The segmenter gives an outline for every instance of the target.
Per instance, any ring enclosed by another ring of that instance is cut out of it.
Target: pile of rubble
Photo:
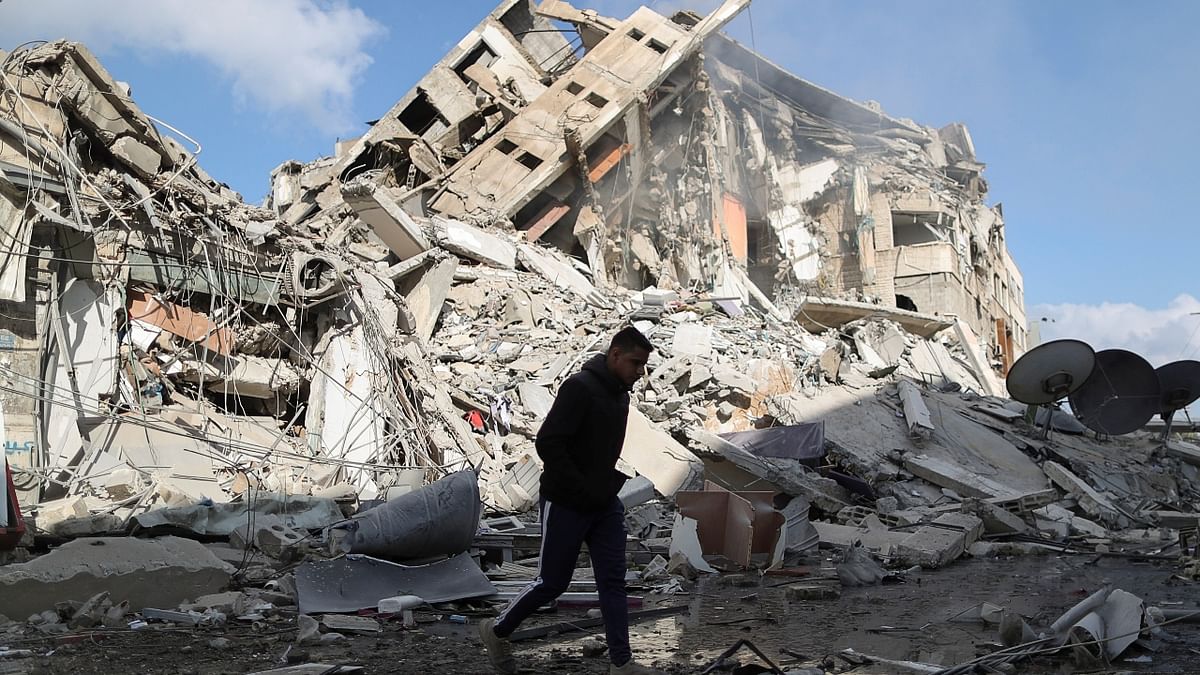
[[[622,465],[636,587],[663,598],[684,591],[704,572],[791,569],[835,548],[840,581],[855,586],[972,556],[1049,552],[1154,555],[1195,546],[1200,448],[1138,435],[1099,441],[1056,413],[1048,440],[1005,395],[999,376],[1025,348],[1020,276],[1004,245],[1002,211],[982,204],[986,187],[965,126],[928,129],[838,96],[788,74],[717,32],[747,3],[729,1],[707,17],[640,10],[623,22],[556,2],[505,1],[365,135],[317,162],[281,164],[265,204],[255,208],[205,173],[169,126],[144,114],[85,47],[71,42],[37,43],[0,55],[0,226],[10,242],[0,252],[0,386],[7,459],[27,532],[0,575],[8,634],[52,634],[101,626],[139,630],[160,621],[181,625],[296,621],[301,640],[379,630],[376,620],[336,615],[369,610],[406,624],[500,604],[536,573],[540,463],[532,441],[559,385],[623,325],[636,325],[657,347],[634,395]],[[579,54],[551,27],[550,19],[572,23],[582,42]],[[589,601],[587,579],[564,600]]]

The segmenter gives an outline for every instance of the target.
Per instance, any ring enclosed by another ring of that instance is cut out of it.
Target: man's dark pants
[[[594,513],[579,512],[545,500],[541,501],[542,537],[538,578],[518,595],[498,617],[494,629],[496,636],[508,637],[520,623],[537,609],[553,600],[568,589],[583,542],[588,545],[605,626],[610,658],[614,664],[622,665],[631,658],[628,633],[628,614],[625,581],[626,566],[625,553],[626,537],[623,505],[615,496],[607,509]]]

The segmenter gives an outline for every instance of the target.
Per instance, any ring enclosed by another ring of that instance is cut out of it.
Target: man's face
[[[643,348],[635,347],[628,351],[613,347],[609,352],[607,358],[607,364],[610,371],[627,387],[632,387],[637,380],[645,375],[645,367],[649,357],[649,352]]]

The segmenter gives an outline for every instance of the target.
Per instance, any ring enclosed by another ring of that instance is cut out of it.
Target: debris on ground
[[[1008,399],[1002,377],[1029,347],[1021,279],[966,125],[931,128],[846,98],[785,72],[719,31],[749,0],[728,0],[707,16],[640,9],[623,21],[556,1],[505,0],[360,138],[338,143],[333,156],[279,165],[264,204],[251,205],[199,166],[195,141],[146,113],[81,43],[31,42],[0,56],[0,224],[10,243],[0,255],[0,341],[7,486],[0,507],[0,659],[65,658],[52,645],[193,630],[211,653],[238,653],[247,636],[282,636],[254,667],[262,672],[354,672],[318,650],[405,635],[440,635],[494,613],[538,573],[540,462],[533,441],[560,384],[625,325],[636,325],[657,347],[632,398],[623,462],[633,624],[694,625],[703,591],[721,579],[723,625],[770,623],[775,606],[832,604],[899,585],[921,590],[961,564],[1005,564],[1027,555],[1172,564],[1171,584],[1196,584],[1200,448],[1145,432],[1097,437],[1060,409],[1039,419]],[[1153,633],[1186,624],[1190,610],[1104,586],[1056,621],[981,600],[965,611],[945,598],[946,621],[978,623],[1001,639],[953,667],[948,654],[911,655],[892,642],[792,659],[793,672],[828,672],[842,664],[945,673],[1067,654],[1088,668],[1145,652]],[[513,640],[549,639],[599,628],[591,568],[582,565],[557,611],[572,615],[522,629]],[[782,668],[747,639],[678,651],[679,667],[730,666],[743,647],[775,673]],[[581,647],[589,660],[605,650],[592,639]],[[569,42],[554,21],[573,26],[579,44]]]

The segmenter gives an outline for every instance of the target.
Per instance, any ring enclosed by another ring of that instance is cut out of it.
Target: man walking
[[[626,478],[615,469],[625,438],[630,388],[642,376],[653,345],[636,329],[628,326],[614,336],[606,353],[590,359],[577,374],[564,381],[535,441],[544,466],[540,489],[542,536],[538,577],[517,596],[496,619],[480,623],[481,637],[494,668],[501,673],[516,673],[516,666],[507,637],[535,610],[558,597],[568,588],[582,544],[588,544],[612,663],[609,673],[634,675],[657,672],[633,661],[629,643],[626,586],[624,509],[617,495]]]

